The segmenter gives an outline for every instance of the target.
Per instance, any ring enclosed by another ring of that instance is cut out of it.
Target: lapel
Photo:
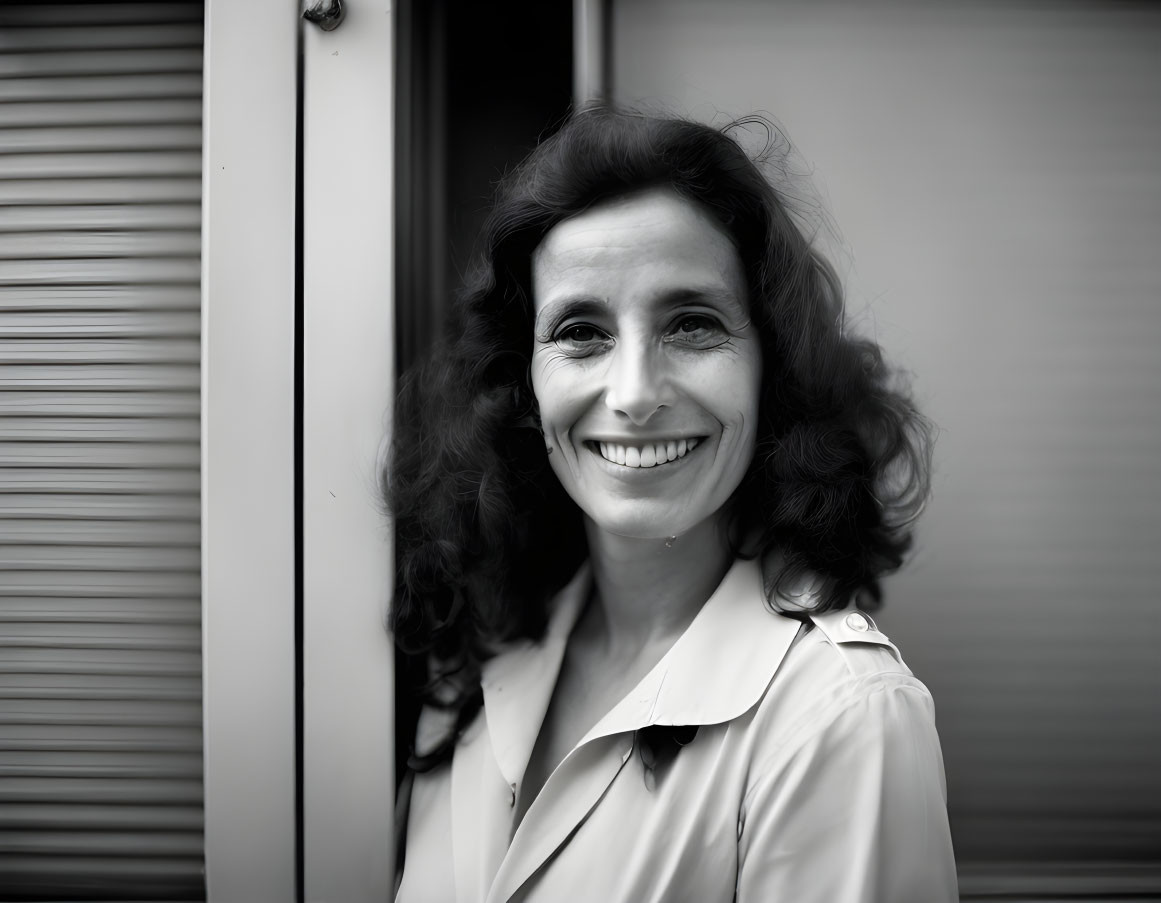
[[[587,562],[550,603],[549,624],[543,639],[539,643],[521,642],[484,663],[481,678],[484,700],[484,711],[496,763],[508,785],[521,783],[553,694],[570,633],[588,597],[591,584],[591,571]]]
[[[633,746],[632,734],[618,737],[605,737],[593,743],[580,744],[572,750],[546,783],[526,813],[497,872],[486,903],[504,903],[561,848],[599,802],[632,754]]]
[[[570,633],[590,590],[590,570],[586,563],[550,604],[549,626],[543,639],[536,643],[526,641],[512,645],[483,665],[481,680],[484,697],[483,712],[459,741],[451,768],[452,841],[457,901],[483,901],[509,848],[513,818],[512,787],[521,782],[549,705]]]
[[[481,719],[477,719],[461,738],[453,758],[451,775],[452,829],[452,853],[457,901],[479,901],[483,899],[495,870],[504,855],[507,837],[507,819],[511,817],[505,804],[503,782],[496,773]]]
[[[467,881],[474,890],[458,900],[478,900],[489,883],[482,875],[496,875],[486,896],[488,903],[504,903],[563,846],[598,804],[633,752],[634,732],[649,725],[703,725],[723,723],[743,714],[759,702],[798,632],[800,622],[777,614],[767,603],[759,563],[738,560],[670,651],[575,747],[548,780],[526,813],[507,850],[500,848],[494,831],[506,838],[511,830],[510,785],[521,781],[553,692],[569,634],[589,593],[590,573],[586,565],[557,598],[545,641],[515,647],[486,663],[483,678],[488,744],[473,742],[469,750],[458,750],[453,763],[453,819],[464,838],[456,843],[457,885],[461,850],[488,848],[488,862]],[[479,790],[491,782],[504,781],[504,794]],[[481,845],[482,828],[491,834]]]

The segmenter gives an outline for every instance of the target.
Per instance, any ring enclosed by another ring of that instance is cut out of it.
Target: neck
[[[686,628],[719,584],[733,561],[724,527],[713,520],[673,539],[633,539],[608,533],[586,519],[586,527],[596,598],[592,613],[598,619],[600,632],[611,646],[641,647],[651,642],[673,639]]]

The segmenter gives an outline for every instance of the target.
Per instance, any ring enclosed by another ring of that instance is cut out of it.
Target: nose
[[[608,373],[608,382],[605,395],[605,403],[612,411],[625,417],[635,425],[644,425],[660,409],[672,404],[672,386],[663,356],[658,350],[644,343],[628,341],[623,337],[615,346],[613,361]]]

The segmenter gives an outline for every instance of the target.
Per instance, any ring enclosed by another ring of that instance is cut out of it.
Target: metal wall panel
[[[199,505],[199,304],[202,4],[172,3],[13,4],[0,8],[0,489],[0,899],[204,899],[203,859]]]

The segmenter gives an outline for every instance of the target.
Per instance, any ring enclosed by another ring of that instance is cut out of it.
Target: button
[[[865,632],[869,630],[871,626],[867,618],[859,612],[853,612],[846,617],[845,622],[850,629],[860,632]]]
[[[516,795],[517,785],[513,783],[510,788],[510,793],[509,806],[514,808],[516,801]]]

